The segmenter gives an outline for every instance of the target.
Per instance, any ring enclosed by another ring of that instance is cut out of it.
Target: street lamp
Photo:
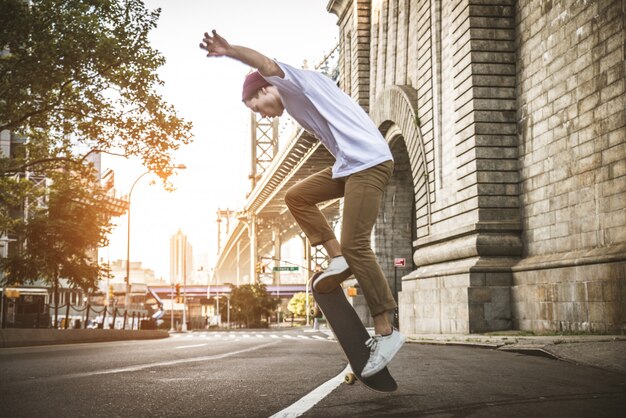
[[[142,174],[135,180],[130,189],[128,196],[128,209],[127,232],[127,243],[126,266],[126,276],[125,280],[126,284],[125,304],[125,310],[128,311],[130,302],[130,247],[131,225],[131,196],[134,189],[139,180],[152,171],[148,170]],[[183,164],[178,164],[172,168],[181,170],[188,168]]]

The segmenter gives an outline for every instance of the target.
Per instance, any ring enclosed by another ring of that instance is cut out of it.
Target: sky
[[[278,60],[301,68],[305,59],[313,66],[336,45],[338,36],[337,17],[326,11],[328,0],[145,0],[147,9],[162,8],[159,23],[150,36],[151,44],[165,56],[167,62],[158,72],[165,84],[159,91],[167,102],[174,105],[180,117],[193,123],[194,143],[182,147],[176,154],[173,164],[184,164],[187,168],[171,178],[176,191],[166,192],[154,174],[148,174],[138,181],[131,195],[131,230],[130,261],[142,261],[144,268],[154,269],[156,278],[169,277],[169,240],[179,229],[188,236],[195,256],[205,254],[209,257],[205,269],[213,267],[217,253],[217,239],[216,212],[218,208],[239,210],[244,206],[246,193],[250,191],[250,113],[241,102],[241,85],[250,68],[229,58],[208,58],[198,46],[204,33],[214,29],[232,44],[247,46]],[[120,195],[128,194],[133,182],[146,171],[139,161],[104,155],[102,163],[103,171],[108,168],[115,170],[115,186]],[[126,258],[127,219],[125,215],[113,220],[116,226],[109,238],[109,246],[99,250],[99,258],[105,262]]]

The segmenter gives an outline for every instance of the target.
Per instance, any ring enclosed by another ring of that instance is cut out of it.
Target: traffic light
[[[112,300],[114,297],[114,289],[113,285],[109,285],[108,292],[108,296],[109,300]]]
[[[175,293],[177,298],[180,297],[180,283],[176,283],[175,286],[175,292],[177,293]]]
[[[256,263],[256,267],[255,269],[258,274],[262,273],[266,273],[268,265],[262,262],[258,262]]]

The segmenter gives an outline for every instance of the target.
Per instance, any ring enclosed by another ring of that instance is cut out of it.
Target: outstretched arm
[[[217,34],[216,30],[212,30],[212,35],[205,33],[202,43],[200,43],[200,48],[207,51],[207,57],[219,57],[224,56],[232,58],[257,69],[263,76],[278,76],[284,79],[284,73],[275,61],[262,54],[255,50],[242,46],[234,45],[230,45],[224,38]]]

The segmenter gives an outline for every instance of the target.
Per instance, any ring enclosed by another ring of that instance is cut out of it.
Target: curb
[[[46,329],[0,329],[0,348],[22,347],[46,345],[101,342],[132,340],[155,339],[168,338],[169,334],[165,331],[155,330],[113,330],[91,329],[70,329],[66,330]]]
[[[507,352],[511,352],[525,355],[541,357],[547,358],[555,360],[563,360],[563,359],[547,350],[543,346],[533,345],[528,345],[515,344],[511,345],[507,345],[499,347],[498,350]]]

